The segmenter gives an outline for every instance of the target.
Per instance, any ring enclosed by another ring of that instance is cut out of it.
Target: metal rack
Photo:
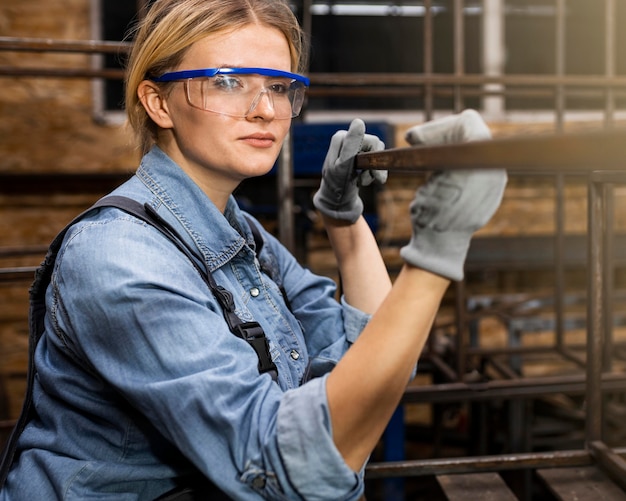
[[[446,402],[481,400],[497,398],[520,399],[553,393],[584,393],[586,401],[586,415],[585,446],[583,450],[536,453],[517,453],[503,455],[369,464],[366,477],[373,479],[432,475],[471,474],[524,469],[538,471],[557,468],[594,466],[609,479],[606,484],[613,484],[626,491],[626,463],[623,458],[626,450],[609,448],[603,436],[604,395],[610,392],[626,392],[626,374],[611,371],[613,306],[615,297],[609,272],[612,266],[613,230],[610,225],[611,187],[616,184],[626,184],[626,130],[614,130],[595,133],[554,135],[479,142],[457,145],[402,148],[358,155],[356,167],[364,169],[386,169],[391,172],[405,170],[426,172],[441,169],[504,168],[510,171],[520,170],[527,172],[583,173],[588,180],[588,245],[587,337],[584,361],[579,361],[585,372],[579,375],[534,378],[514,377],[497,381],[466,383],[461,378],[446,384],[410,388],[405,395],[403,402]],[[444,367],[446,374],[459,375],[468,353],[465,328],[457,331],[457,367]],[[560,339],[550,350],[563,356],[568,356]],[[549,484],[554,475],[541,473]],[[573,488],[577,480],[572,477],[568,480]],[[480,476],[475,479],[484,483],[486,477]]]

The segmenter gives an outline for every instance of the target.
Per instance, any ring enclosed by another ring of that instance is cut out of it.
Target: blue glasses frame
[[[202,77],[213,77],[219,74],[257,74],[263,76],[284,78],[288,78],[304,84],[308,88],[310,84],[310,80],[305,76],[298,74],[274,69],[254,67],[228,68],[211,68],[170,72],[164,74],[158,77],[150,77],[150,80],[158,83],[165,82],[170,82],[195,78]]]

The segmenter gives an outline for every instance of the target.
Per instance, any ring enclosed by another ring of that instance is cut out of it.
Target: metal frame
[[[581,375],[537,378],[523,378],[483,383],[465,383],[460,380],[447,384],[408,389],[402,402],[452,402],[496,398],[521,399],[548,393],[584,393],[587,397],[585,449],[581,451],[559,451],[540,454],[523,454],[370,464],[367,469],[368,478],[401,477],[484,471],[494,471],[596,464],[620,487],[626,491],[626,462],[623,458],[626,449],[613,450],[603,441],[604,393],[626,390],[626,374],[610,373],[611,335],[613,290],[610,281],[612,233],[610,213],[612,209],[611,185],[626,184],[626,130],[615,129],[596,133],[566,134],[497,140],[456,145],[405,148],[360,154],[357,158],[357,168],[426,172],[439,169],[503,168],[531,173],[544,172],[586,174],[588,182],[588,278],[586,362],[581,362],[587,372]],[[462,328],[458,333],[460,346],[464,344]],[[448,374],[456,375],[454,368],[448,368]]]

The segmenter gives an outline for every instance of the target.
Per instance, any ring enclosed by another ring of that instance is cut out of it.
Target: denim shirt
[[[304,269],[278,241],[260,227],[266,243],[257,259],[254,239],[247,222],[232,196],[223,215],[190,178],[156,146],[144,157],[134,177],[113,192],[152,205],[195,250],[218,283],[233,293],[238,316],[260,323],[269,341],[271,356],[278,369],[278,382],[257,371],[258,357],[250,346],[229,331],[218,303],[189,260],[155,228],[113,207],[96,210],[71,228],[65,237],[46,296],[46,330],[35,353],[37,376],[33,393],[37,417],[25,429],[19,441],[18,455],[0,500],[151,500],[176,486],[176,477],[200,472],[234,500],[355,500],[363,493],[363,472],[355,473],[347,466],[334,445],[325,386],[328,373],[365,326],[370,317],[336,298],[335,282]],[[279,273],[292,309],[288,308],[276,283],[260,270],[259,261],[267,260]]]

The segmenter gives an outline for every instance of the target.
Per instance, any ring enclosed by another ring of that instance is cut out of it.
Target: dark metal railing
[[[575,452],[551,452],[539,455],[513,454],[503,456],[421,461],[406,461],[395,464],[371,464],[366,471],[374,478],[385,476],[409,476],[458,472],[546,467],[555,467],[572,460],[578,465],[594,463],[604,470],[621,488],[626,489],[626,463],[619,453],[606,445],[603,435],[604,412],[606,392],[626,392],[626,375],[611,372],[612,327],[613,297],[612,283],[607,282],[612,265],[607,247],[612,247],[613,228],[608,223],[612,206],[609,188],[616,184],[626,184],[626,130],[615,129],[594,133],[564,134],[494,140],[455,145],[411,147],[359,154],[356,163],[357,168],[425,172],[441,169],[504,169],[532,173],[574,173],[587,175],[588,189],[588,233],[587,330],[586,357],[578,362],[584,366],[586,374],[548,378],[522,378],[473,384],[460,381],[429,387],[410,388],[405,395],[404,402],[446,402],[481,399],[485,397],[516,399],[551,393],[583,393],[586,397],[586,450]],[[459,331],[457,347],[463,344],[463,332]],[[458,374],[453,367],[449,367],[449,373]]]

